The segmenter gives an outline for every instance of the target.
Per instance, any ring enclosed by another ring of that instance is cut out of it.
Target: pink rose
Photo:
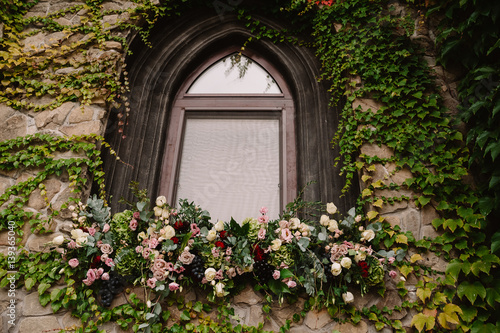
[[[388,259],[388,263],[390,264],[394,263],[395,259],[395,257],[391,257]]]
[[[165,270],[167,265],[167,262],[164,260],[160,258],[156,258],[153,263],[153,267],[151,269],[152,271],[159,270]]]
[[[232,248],[230,247],[229,246],[226,250],[226,255],[228,256],[232,255]]]
[[[88,230],[88,232],[90,236],[94,236],[96,232],[96,229],[91,227],[89,227]]]
[[[148,259],[149,257],[152,252],[150,248],[144,248],[143,251],[142,255],[144,259]]]
[[[132,219],[129,224],[129,228],[133,231],[135,231],[137,229],[138,223],[136,219]]]
[[[140,217],[140,212],[134,212],[133,215],[134,220],[135,219],[139,219]]]
[[[75,249],[77,247],[77,243],[73,240],[72,240],[67,244],[69,245],[67,245],[69,249]]]
[[[113,249],[111,245],[109,244],[104,243],[100,248],[101,252],[104,254],[111,254],[113,251]]]
[[[232,267],[228,269],[227,274],[229,278],[232,278],[236,276],[236,271],[234,267]]]
[[[296,287],[296,282],[292,280],[288,280],[290,281],[287,281],[287,285],[289,288],[293,288]]]
[[[93,269],[89,269],[87,272],[86,277],[87,275],[87,280],[91,282],[92,283],[96,280],[97,276],[95,270]]]
[[[106,223],[103,228],[103,233],[107,233],[110,229],[110,225]]]
[[[153,277],[153,278],[148,279],[146,283],[147,283],[147,286],[151,288],[155,288],[157,279]]]
[[[211,252],[214,257],[217,258],[219,257],[219,249],[217,247],[213,247]]]
[[[289,228],[290,224],[289,222],[285,220],[281,220],[280,222],[279,220],[279,225],[281,229]]]
[[[154,278],[159,281],[163,281],[166,277],[166,275],[167,275],[165,270],[157,270],[153,272],[153,278]]]
[[[102,268],[100,268],[96,270],[96,273],[99,278],[104,272],[104,269]]]
[[[170,271],[174,271],[174,266],[171,262],[167,262],[166,266],[166,270]]]
[[[92,285],[93,281],[90,281],[89,279],[86,279],[82,280],[83,283],[88,286]]]
[[[107,280],[105,281],[109,280],[110,276],[109,277],[109,273],[106,272],[102,274],[101,279],[103,280]]]
[[[178,284],[174,282],[173,282],[169,284],[169,289],[170,291],[174,291],[179,289],[179,284]]]
[[[259,217],[258,220],[259,223],[264,224],[268,223],[269,219],[270,218],[266,215],[263,215]]]
[[[135,249],[136,253],[142,253],[143,251],[143,247],[139,245],[139,247],[138,245]]]
[[[79,263],[78,259],[74,258],[70,259],[68,263],[70,267],[74,268],[78,266],[79,264]]]
[[[288,242],[288,243],[292,241],[293,237],[291,231],[287,228],[281,230],[281,236],[284,241]]]
[[[268,210],[268,208],[264,206],[260,208],[259,212],[263,215],[267,214]]]
[[[265,239],[266,231],[264,228],[260,228],[258,234],[258,239],[261,240]]]
[[[112,258],[107,258],[105,262],[105,264],[109,267],[113,267],[115,264]]]
[[[195,256],[195,255],[191,253],[188,251],[183,251],[179,257],[178,256],[178,260],[184,264],[184,265],[188,265],[191,264]]]
[[[276,281],[277,280],[280,278],[280,272],[279,270],[275,270],[273,273],[273,277]]]
[[[393,270],[392,269],[389,273],[389,276],[394,279],[395,278],[397,277],[397,272]]]
[[[190,226],[191,231],[192,233],[192,237],[194,237],[200,233],[200,230],[198,226],[196,225],[198,224],[192,223]]]
[[[156,248],[157,247],[159,243],[157,239],[155,238],[151,238],[149,243],[149,247],[152,249]]]

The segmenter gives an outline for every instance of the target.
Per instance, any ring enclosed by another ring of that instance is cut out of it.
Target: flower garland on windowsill
[[[315,304],[344,306],[354,301],[354,297],[348,288],[359,288],[363,296],[372,286],[383,292],[386,272],[392,277],[396,277],[395,271],[389,269],[397,259],[383,251],[378,254],[370,244],[381,227],[376,223],[363,227],[363,218],[351,209],[346,217],[342,219],[333,203],[326,204],[326,213],[317,221],[302,222],[289,211],[279,220],[269,220],[266,207],[262,207],[258,218],[246,218],[240,225],[235,221],[211,223],[209,214],[193,203],[181,199],[179,209],[167,206],[165,197],[159,196],[152,210],[145,196],[128,210],[111,215],[103,200],[94,197],[89,199],[86,205],[80,202],[69,207],[73,212],[74,227],[70,237],[58,236],[48,245],[62,249],[64,274],[75,281],[82,289],[92,289],[98,297],[100,305],[109,307],[115,295],[123,291],[124,287],[132,285],[143,287],[147,294],[146,304],[150,311],[146,322],[140,323],[139,328],[149,327],[160,321],[162,301],[171,294],[196,285],[208,291],[208,300],[214,302],[237,293],[242,280],[254,280],[255,290],[260,290],[282,302],[286,298],[295,299],[304,292],[320,301]],[[404,258],[404,252],[397,255],[398,262]]]

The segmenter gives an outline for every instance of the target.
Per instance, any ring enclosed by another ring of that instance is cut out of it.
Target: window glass
[[[240,54],[233,54],[224,58],[208,68],[206,71],[201,74],[191,86],[188,91],[189,94],[219,94],[228,93],[233,94],[237,93],[246,94],[280,94],[281,90],[268,72],[254,61]]]
[[[181,160],[178,178],[176,201],[185,198],[194,202],[210,212],[213,221],[221,220],[228,221],[232,217],[239,223],[247,217],[257,217],[260,207],[265,206],[269,208],[269,218],[277,218],[281,211],[280,200],[280,120],[275,118],[252,119],[221,117],[191,117],[187,114],[181,151]]]

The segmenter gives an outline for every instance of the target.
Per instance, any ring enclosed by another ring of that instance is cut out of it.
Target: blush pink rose
[[[110,225],[106,223],[103,228],[103,233],[107,233],[110,229]]]
[[[263,215],[267,214],[268,210],[268,208],[264,206],[260,208],[259,212]]]
[[[133,231],[135,231],[137,229],[138,223],[136,219],[132,219],[129,224],[129,228]]]
[[[170,291],[174,291],[179,289],[179,284],[178,284],[174,282],[173,282],[169,284],[169,289]]]
[[[153,288],[157,285],[156,284],[157,279],[153,277],[153,278],[148,279],[147,282],[146,281],[148,287]]]
[[[70,267],[74,268],[78,266],[79,264],[79,263],[78,259],[74,258],[70,259],[68,263]]]
[[[106,272],[102,274],[101,279],[103,280],[107,280],[105,281],[109,280],[110,276],[109,277],[109,273]]]
[[[260,228],[258,234],[258,239],[261,240],[265,239],[266,231],[264,228]]]

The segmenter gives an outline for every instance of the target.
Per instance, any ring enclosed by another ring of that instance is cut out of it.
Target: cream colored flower
[[[215,225],[214,227],[217,232],[220,232],[224,230],[224,225],[223,221],[221,221],[219,220]]]
[[[334,203],[327,203],[327,205],[326,209],[328,213],[333,215],[334,214],[337,212],[337,208]]]
[[[350,292],[345,292],[347,293],[343,293],[342,296],[343,299],[346,304],[351,303],[354,301],[354,297],[352,293]]]
[[[363,261],[366,259],[366,252],[361,251],[357,251],[354,258],[356,262]]]
[[[223,297],[225,293],[224,286],[225,288],[225,284],[221,282],[220,282],[215,285],[215,295],[218,297]]]
[[[352,264],[352,260],[348,257],[345,257],[341,259],[340,265],[344,268],[348,269],[350,268]]]
[[[271,249],[274,251],[278,251],[280,248],[282,244],[282,241],[280,239],[276,239],[272,241]]]
[[[374,239],[375,235],[375,232],[373,230],[369,229],[362,232],[361,235],[362,236],[361,241],[365,241],[369,242]]]
[[[207,240],[210,241],[210,242],[215,240],[217,236],[217,233],[215,229],[211,229],[208,233],[206,237]]]
[[[299,228],[300,224],[300,220],[297,218],[291,218],[289,222],[290,222],[290,229],[294,229],[292,230]]]
[[[161,229],[160,233],[164,239],[170,239],[175,236],[175,230],[172,226],[168,225]]]
[[[52,240],[52,243],[55,245],[62,245],[64,241],[64,236],[60,235],[56,237]]]
[[[139,241],[141,239],[146,239],[147,237],[146,233],[144,232],[140,232],[137,237],[138,237]]]
[[[330,221],[329,219],[328,229],[330,232],[334,232],[339,229],[338,226],[338,224],[336,220],[332,219]]]
[[[167,209],[162,209],[162,213],[161,215],[162,219],[166,220],[167,219],[170,217],[170,211]]]
[[[205,270],[205,277],[209,282],[214,280],[214,279],[216,275],[216,270],[214,268],[210,267]]]
[[[166,203],[167,201],[165,196],[159,196],[158,198],[157,196],[156,202],[156,206],[163,207]]]
[[[154,214],[157,218],[158,217],[162,216],[163,209],[159,207],[156,206],[153,208]]]
[[[87,233],[83,232],[83,230],[79,229],[75,229],[71,231],[72,238],[76,240],[74,241],[80,246],[87,242],[87,237],[90,235]]]
[[[341,273],[342,269],[341,264],[334,262],[331,267],[331,271],[332,275],[337,276]]]
[[[328,226],[329,224],[330,218],[326,215],[322,215],[320,219],[320,224],[323,226]]]

